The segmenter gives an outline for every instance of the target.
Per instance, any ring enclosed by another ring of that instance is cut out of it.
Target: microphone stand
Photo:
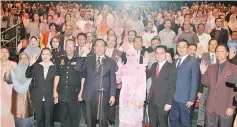
[[[102,83],[103,85],[103,58],[102,61],[101,65],[100,80],[100,88],[98,89],[99,93],[98,107],[97,112],[97,120],[99,120],[99,127],[103,127],[102,126],[103,112],[102,114],[103,110],[103,94],[105,90],[105,88],[104,90]]]

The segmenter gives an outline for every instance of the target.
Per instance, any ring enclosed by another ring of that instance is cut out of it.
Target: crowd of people
[[[105,5],[96,8],[91,5],[84,6],[73,2],[52,2],[48,4],[20,2],[1,2],[1,32],[20,22],[20,42],[14,51],[5,46],[1,46],[1,126],[6,127],[33,127],[36,119],[37,127],[53,127],[55,122],[60,122],[62,127],[78,127],[82,114],[88,127],[96,127],[98,120],[102,127],[108,127],[108,124],[115,125],[115,114],[118,106],[119,112],[119,127],[141,127],[145,124],[151,127],[191,127],[195,113],[194,111],[198,106],[198,117],[195,126],[200,127],[237,127],[237,119],[235,120],[235,103],[233,99],[235,95],[234,86],[226,82],[231,78],[237,78],[237,5],[225,5],[220,3],[194,2],[192,6],[185,4],[179,7],[173,2],[166,8],[157,8],[159,2],[147,2],[147,4],[126,4],[113,7]],[[2,33],[1,38],[12,37],[10,32]],[[16,55],[18,59],[11,60],[11,55]]]

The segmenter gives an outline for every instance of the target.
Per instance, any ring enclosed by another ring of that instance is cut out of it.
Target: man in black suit
[[[143,64],[143,57],[146,51],[149,53],[153,52],[153,51],[152,47],[145,48],[147,47],[142,46],[142,41],[143,43],[142,37],[138,36],[137,35],[134,39],[134,48],[137,52],[138,56],[138,62],[139,64]]]
[[[90,127],[96,127],[97,114],[98,108],[98,103],[100,95],[100,91],[98,91],[101,87],[104,89],[103,96],[103,102],[102,100],[103,109],[101,113],[102,115],[102,127],[108,127],[107,115],[108,113],[108,107],[113,105],[115,101],[116,91],[116,78],[115,74],[116,66],[117,66],[115,60],[112,59],[106,56],[105,57],[105,52],[106,42],[102,39],[97,39],[93,45],[95,52],[96,55],[88,56],[89,57],[79,59],[77,63],[76,68],[78,71],[86,73],[85,74],[85,81],[83,85],[82,86],[83,90],[82,91],[82,99],[85,100],[86,104],[87,122],[87,126]],[[81,57],[87,56],[86,55],[90,52],[88,48]]]
[[[156,58],[157,62],[153,64],[151,68],[147,71],[147,78],[151,77],[152,79],[152,84],[149,92],[148,101],[148,111],[149,115],[150,127],[157,127],[158,125],[161,127],[168,127],[168,115],[170,108],[171,110],[171,105],[173,100],[175,88],[176,79],[177,75],[175,66],[170,63],[166,61],[166,55],[167,47],[163,45],[158,45],[155,49]]]
[[[75,44],[74,40],[70,39],[69,38],[66,42],[66,55],[61,57],[56,60],[57,72],[57,76],[55,77],[54,90],[54,100],[58,99],[59,101],[59,106],[61,125],[63,127],[79,127],[80,117],[80,105],[78,96],[81,94],[81,79],[84,78],[83,74],[75,69],[76,63],[78,59],[77,55],[75,53],[74,55],[75,49]]]
[[[124,60],[122,53],[123,55],[123,53],[114,47],[117,45],[117,39],[116,35],[108,35],[107,38],[107,46],[105,54],[109,57],[116,61],[119,57],[123,59],[121,60]],[[115,125],[115,119],[116,107],[116,105],[117,103],[118,104],[119,99],[118,101],[120,90],[120,89],[119,87],[116,91],[116,97],[117,97],[116,99],[116,104],[115,104],[113,106],[109,107],[108,112],[108,118],[110,125]],[[116,70],[117,72],[117,67]],[[116,85],[119,86],[121,85]]]
[[[66,45],[66,41],[69,39],[71,39],[75,40],[75,36],[74,38],[72,34],[73,32],[73,26],[71,25],[66,25],[65,27],[65,31],[64,36],[61,36],[60,39],[60,48],[63,50],[65,50]]]
[[[219,42],[217,43],[222,43],[227,45],[228,37],[228,32],[227,30],[222,28],[222,22],[221,18],[216,18],[215,21],[216,28],[211,31],[210,34],[211,38],[216,40]]]

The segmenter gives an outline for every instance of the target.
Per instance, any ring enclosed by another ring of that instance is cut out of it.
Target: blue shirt
[[[237,50],[237,42],[236,42],[229,40],[227,43],[229,49],[235,49],[236,52]]]

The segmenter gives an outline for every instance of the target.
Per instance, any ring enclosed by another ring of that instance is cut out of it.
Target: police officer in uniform
[[[80,117],[80,113],[79,108],[80,110],[80,105],[78,97],[81,91],[81,81],[83,77],[84,77],[82,73],[75,70],[75,66],[78,59],[77,55],[74,54],[75,48],[75,41],[69,38],[66,42],[66,55],[61,57],[56,60],[57,71],[57,75],[55,79],[54,88],[54,99],[56,103],[58,99],[60,110],[59,108],[60,114],[61,127],[79,127]]]

